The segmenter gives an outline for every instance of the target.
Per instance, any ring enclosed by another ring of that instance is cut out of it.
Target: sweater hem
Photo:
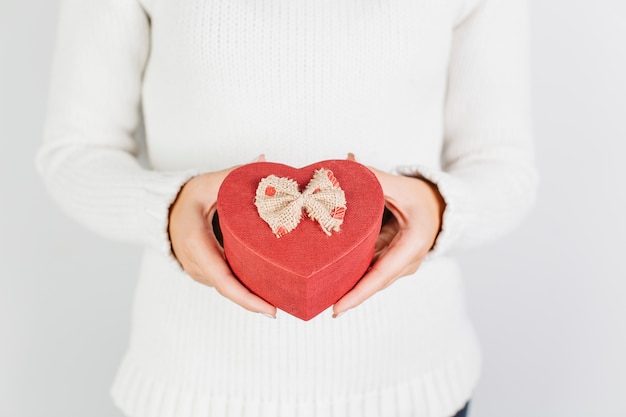
[[[110,390],[111,397],[115,405],[128,417],[232,417],[236,416],[257,417],[296,417],[300,416],[321,417],[331,417],[391,416],[450,417],[460,410],[471,397],[480,377],[482,365],[482,351],[476,339],[475,343],[471,343],[455,358],[442,367],[392,386],[380,387],[374,391],[330,398],[318,397],[306,401],[299,399],[244,398],[240,395],[231,397],[214,395],[187,387],[182,387],[150,376],[134,361],[130,352],[126,352]]]

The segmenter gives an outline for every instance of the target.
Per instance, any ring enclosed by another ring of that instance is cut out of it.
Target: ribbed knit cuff
[[[189,171],[171,172],[152,172],[151,179],[147,181],[143,189],[143,195],[141,201],[144,209],[143,222],[142,226],[148,241],[147,243],[158,250],[167,257],[170,262],[180,269],[181,267],[173,253],[168,229],[169,225],[169,215],[171,206],[176,199],[181,189],[188,180],[202,173],[196,170],[187,170]]]
[[[438,190],[446,204],[442,218],[441,228],[432,249],[428,252],[424,259],[426,261],[447,252],[454,247],[455,243],[461,239],[467,226],[473,223],[476,212],[471,208],[475,207],[475,200],[474,196],[464,184],[462,180],[447,173],[442,170],[422,165],[412,165],[410,166],[403,166],[396,168],[396,172],[401,175],[424,178],[437,186]]]

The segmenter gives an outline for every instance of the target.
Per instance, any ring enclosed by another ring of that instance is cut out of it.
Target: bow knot
[[[313,176],[301,194],[297,182],[288,178],[279,177],[271,175],[262,179],[259,184],[256,191],[255,204],[260,216],[270,227],[273,233],[279,238],[292,231],[299,223],[302,217],[303,208],[311,219],[318,222],[326,235],[330,236],[332,231],[338,232],[343,221],[346,209],[345,195],[332,171],[322,168],[315,171]]]

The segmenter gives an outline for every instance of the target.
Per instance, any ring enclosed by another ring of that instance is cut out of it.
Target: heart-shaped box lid
[[[304,320],[309,320],[333,304],[354,286],[367,270],[371,262],[376,239],[380,231],[384,205],[383,191],[374,174],[366,167],[356,162],[347,160],[329,160],[316,163],[299,169],[278,163],[262,162],[248,164],[233,170],[224,180],[219,190],[217,208],[225,256],[235,276],[250,290],[278,308]],[[302,191],[318,169],[331,170],[345,194],[346,206],[344,218],[339,231],[326,235],[318,224],[303,214],[302,219],[295,229],[279,238],[272,231],[270,227],[260,216],[255,205],[255,196],[261,180],[271,175],[288,178],[296,181]]]

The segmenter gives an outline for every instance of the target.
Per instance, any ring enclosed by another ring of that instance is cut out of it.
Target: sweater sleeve
[[[107,237],[154,247],[173,259],[167,230],[169,209],[181,186],[196,173],[191,171],[161,172],[143,168],[137,159],[138,147],[133,136],[141,120],[140,111],[142,76],[149,53],[150,28],[148,16],[136,0],[62,0],[54,55],[43,142],[36,156],[36,166],[50,194],[66,212],[93,231]]]
[[[419,165],[398,168],[399,173],[423,177],[436,185],[446,203],[440,234],[427,258],[441,254],[453,248],[479,245],[493,240],[514,228],[534,203],[538,179],[534,161],[530,112],[529,45],[527,0],[477,0],[464,14],[454,28],[448,76],[448,83],[444,114],[445,120],[441,167]]]

